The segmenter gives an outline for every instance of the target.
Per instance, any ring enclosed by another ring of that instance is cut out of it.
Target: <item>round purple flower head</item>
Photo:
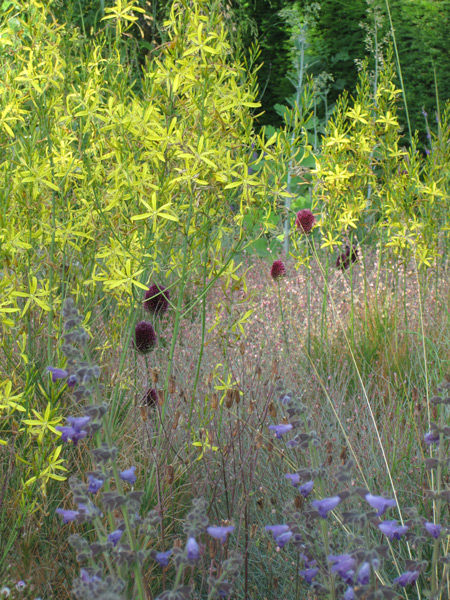
[[[153,388],[149,388],[144,395],[142,403],[143,403],[143,406],[153,407],[153,406],[157,405],[158,401],[158,395],[157,390]]]
[[[302,233],[309,234],[312,230],[316,219],[310,209],[304,209],[297,212],[295,224],[297,229],[299,229]]]
[[[163,286],[159,286],[153,283],[145,293],[144,298],[144,308],[151,313],[155,315],[164,314],[169,309],[170,294],[169,290]]]
[[[286,270],[284,264],[281,260],[275,260],[272,265],[270,273],[272,278],[276,281],[277,280],[283,278],[286,274]]]
[[[142,321],[136,325],[135,332],[135,346],[137,350],[143,354],[146,354],[152,351],[156,345],[157,338],[156,333],[152,324],[148,322]]]

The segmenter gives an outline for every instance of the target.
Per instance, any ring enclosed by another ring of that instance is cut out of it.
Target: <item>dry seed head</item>
[[[256,401],[252,401],[254,400],[250,401],[248,408],[248,412],[251,414],[255,411],[256,405]]]
[[[235,404],[239,404],[240,402],[240,393],[238,389],[234,389],[233,392],[234,400]]]
[[[181,413],[178,409],[175,414],[173,423],[172,425],[172,429],[177,429]]]
[[[169,485],[173,484],[174,480],[174,468],[172,464],[168,464],[166,468],[166,481]]]
[[[212,410],[216,410],[218,407],[218,394],[214,392],[211,396],[211,408]]]
[[[165,401],[165,392],[162,388],[161,390],[158,390],[158,404],[159,406],[163,406]]]
[[[148,412],[146,407],[142,406],[141,405],[140,410],[141,418],[143,422],[146,422],[148,417]]]
[[[154,384],[158,383],[159,377],[159,368],[155,368],[151,369],[151,376],[153,384]]]
[[[168,392],[169,394],[173,394],[176,393],[176,380],[174,376],[170,376],[168,384]]]
[[[277,411],[274,402],[270,402],[268,407],[268,411],[271,417],[276,418],[277,416]]]
[[[229,389],[226,391],[226,395],[225,402],[226,408],[230,409],[232,406],[234,397],[233,390]]]

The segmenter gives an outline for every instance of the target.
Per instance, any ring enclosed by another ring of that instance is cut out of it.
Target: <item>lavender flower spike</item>
[[[293,426],[292,424],[281,424],[279,425],[270,425],[268,430],[272,430],[276,432],[275,433],[278,440],[279,439],[285,434],[292,430]]]
[[[137,479],[134,473],[134,472],[136,468],[135,466],[130,467],[130,468],[119,473],[120,478],[125,481],[131,484],[132,486],[136,481]]]
[[[328,515],[328,513],[339,505],[342,499],[338,496],[334,497],[326,498],[322,500],[316,500],[311,503],[313,507],[317,510],[321,518],[326,519]]]
[[[228,534],[233,532],[235,528],[234,526],[219,527],[209,526],[206,530],[209,535],[214,538],[220,540],[222,545],[226,543]]]
[[[381,496],[376,496],[369,493],[364,496],[366,500],[369,504],[371,506],[378,511],[376,516],[382,516],[386,511],[390,507],[396,507],[396,500],[392,499],[385,498]]]

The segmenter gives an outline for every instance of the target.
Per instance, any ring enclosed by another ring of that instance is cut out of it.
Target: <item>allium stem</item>
[[[288,350],[289,346],[288,338],[287,333],[285,321],[281,296],[280,283],[278,279],[277,281],[277,287],[279,303],[281,318],[281,319],[283,330],[286,346],[286,351]]]

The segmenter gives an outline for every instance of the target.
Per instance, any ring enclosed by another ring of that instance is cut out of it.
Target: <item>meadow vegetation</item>
[[[102,26],[87,44],[84,32],[59,23],[50,3],[5,1],[0,21],[0,330],[0,598],[119,600],[210,598],[443,599],[450,595],[449,513],[450,293],[448,278],[450,106],[436,112],[436,134],[427,126],[427,147],[419,144],[419,134],[402,129],[398,115],[404,101],[395,47],[386,45],[374,71],[362,60],[356,94],[342,93],[320,136],[316,119],[317,86],[300,71],[295,100],[279,110],[284,126],[258,129],[257,45],[240,54],[230,40],[223,4],[202,0],[176,0],[164,25],[165,41],[139,65],[131,29],[144,12],[136,1],[120,0],[104,10]]]

